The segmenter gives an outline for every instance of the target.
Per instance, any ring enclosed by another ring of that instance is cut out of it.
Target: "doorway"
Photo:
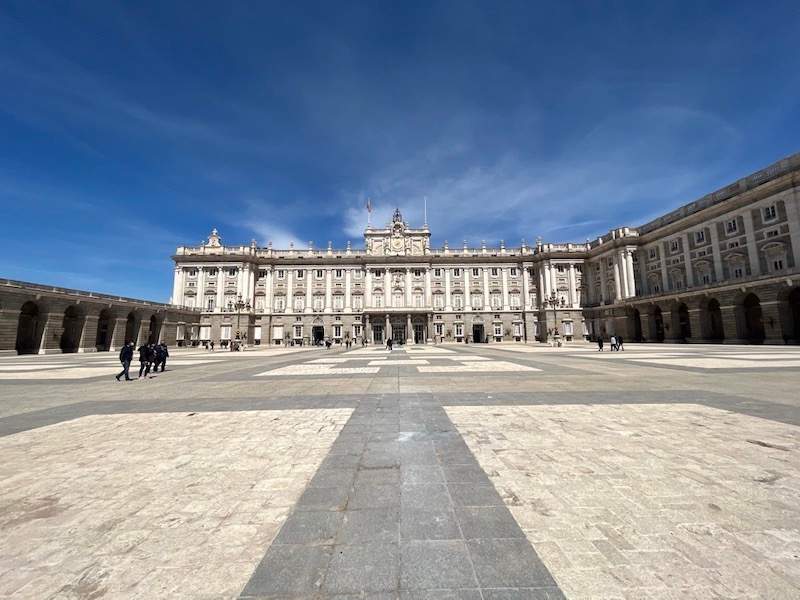
[[[406,341],[406,326],[399,324],[392,324],[392,339],[395,344],[400,345],[404,344]]]
[[[384,340],[384,333],[382,324],[373,324],[372,328],[373,338],[373,343],[378,344],[383,344]]]
[[[424,330],[425,328],[423,324],[413,324],[414,336],[414,343],[417,344],[425,343],[425,337]]]
[[[324,334],[324,326],[320,325],[313,325],[312,328],[312,337],[314,345],[319,345],[323,343],[325,335]]]
[[[474,343],[484,343],[484,324],[473,324],[472,329],[472,335]]]

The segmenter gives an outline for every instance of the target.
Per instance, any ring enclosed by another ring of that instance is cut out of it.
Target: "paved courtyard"
[[[628,345],[624,353],[599,352],[592,346],[557,348],[508,344],[354,349],[263,349],[241,353],[174,350],[165,373],[131,383],[114,381],[119,365],[112,354],[0,357],[0,598],[169,598],[483,600],[634,598],[800,598],[800,347]]]

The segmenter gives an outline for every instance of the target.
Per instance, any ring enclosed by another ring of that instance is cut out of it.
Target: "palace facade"
[[[215,229],[203,246],[177,248],[172,304],[201,311],[199,323],[186,329],[188,342],[239,340],[257,344],[315,343],[325,339],[382,344],[389,338],[404,343],[574,341],[618,334],[629,340],[743,343],[799,343],[800,334],[800,154],[796,154],[641,226],[619,228],[586,243],[537,243],[532,246],[431,247],[429,226],[411,227],[397,210],[387,226],[366,228],[363,248],[304,248],[274,249],[270,245],[226,246]]]

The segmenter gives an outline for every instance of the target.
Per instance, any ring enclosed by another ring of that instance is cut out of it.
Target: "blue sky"
[[[215,225],[226,243],[327,244],[361,246],[367,196],[375,202],[374,222],[383,222],[397,205],[412,224],[421,224],[423,199],[427,196],[434,245],[526,240],[581,241],[619,225],[637,225],[800,149],[800,53],[797,46],[800,6],[797,2],[371,2],[353,3],[41,2],[28,1],[0,3],[0,205],[5,245],[0,256],[0,276],[166,301],[171,291],[172,255],[177,245],[199,243]]]

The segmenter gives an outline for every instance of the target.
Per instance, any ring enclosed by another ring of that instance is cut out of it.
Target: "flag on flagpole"
[[[372,205],[371,200],[372,199],[368,198],[365,206],[368,213],[368,222],[367,224],[368,228],[371,227],[371,214],[373,209]]]
[[[366,209],[368,213],[371,213],[372,211],[372,206],[371,199],[368,198],[366,202]]]

